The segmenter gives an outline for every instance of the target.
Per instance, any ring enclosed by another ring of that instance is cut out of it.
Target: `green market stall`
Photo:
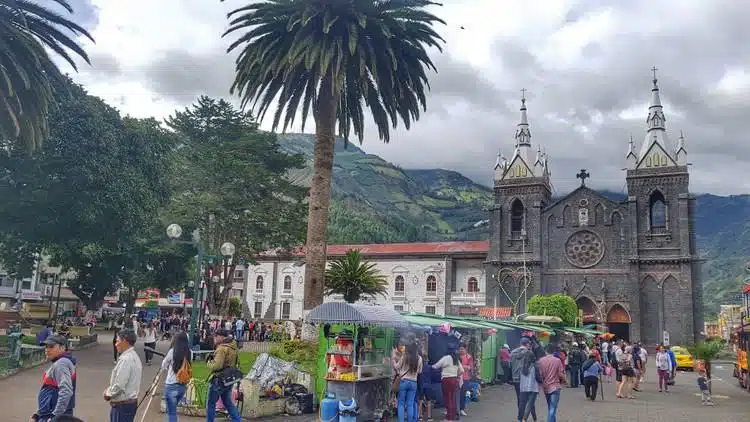
[[[320,400],[328,393],[334,395],[336,400],[343,401],[354,399],[359,409],[358,421],[379,420],[390,411],[392,368],[390,358],[391,352],[396,340],[396,329],[407,329],[409,325],[401,314],[389,308],[372,305],[329,302],[315,308],[306,316],[306,321],[320,326],[319,360],[316,378],[316,397]]]

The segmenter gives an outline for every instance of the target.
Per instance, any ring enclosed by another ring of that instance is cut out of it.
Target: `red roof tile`
[[[506,318],[510,318],[512,314],[512,307],[483,307],[479,310],[481,316],[485,318],[500,318],[504,319]]]
[[[410,255],[436,255],[469,254],[485,255],[488,251],[489,247],[489,241],[451,241],[449,242],[426,242],[404,243],[373,244],[333,245],[328,245],[327,254],[330,256],[340,256],[345,255],[348,250],[352,249],[359,250],[362,255],[367,256],[387,256]],[[304,248],[298,248],[291,251],[267,251],[259,255],[262,257],[280,257],[287,254],[292,256],[299,257],[304,256]]]

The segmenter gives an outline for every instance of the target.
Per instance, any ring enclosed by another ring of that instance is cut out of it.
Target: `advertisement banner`
[[[182,302],[182,294],[180,293],[173,293],[168,295],[167,300],[169,304],[181,304]]]

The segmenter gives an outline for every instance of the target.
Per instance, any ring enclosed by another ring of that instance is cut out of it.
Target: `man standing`
[[[578,388],[579,384],[579,373],[583,362],[582,355],[581,351],[577,342],[573,342],[570,350],[568,354],[568,368],[570,375],[570,388]]]
[[[238,364],[238,352],[236,344],[233,340],[229,331],[222,329],[218,329],[214,334],[214,342],[216,349],[213,359],[209,360],[206,365],[211,372],[209,379],[209,387],[206,412],[206,422],[214,422],[216,411],[216,403],[220,397],[226,410],[229,414],[232,422],[241,422],[241,418],[232,398],[232,385],[226,386],[223,381],[221,375],[226,368],[230,368]]]
[[[103,394],[104,399],[111,405],[110,422],[134,422],[137,410],[137,401],[142,374],[142,366],[141,361],[134,347],[138,337],[135,332],[129,329],[124,329],[119,332],[115,346],[120,355],[112,372],[109,385]]]
[[[515,390],[517,405],[517,422],[523,420],[524,415],[523,413],[525,409],[522,408],[522,404],[520,398],[520,377],[524,361],[528,358],[530,359],[533,354],[531,350],[531,340],[527,337],[522,337],[520,341],[520,346],[511,352],[511,376],[510,381],[513,385]]]
[[[244,334],[245,322],[241,317],[237,319],[236,324],[236,339],[238,343],[239,344],[241,348],[241,343],[244,338]]]
[[[75,365],[76,361],[66,349],[66,338],[58,335],[50,335],[45,339],[44,343],[47,359],[53,364],[44,372],[41,388],[38,395],[38,409],[31,418],[32,421],[41,422],[55,421],[59,417],[66,415],[72,415],[75,407],[76,374]]]
[[[546,350],[546,355],[538,360],[538,366],[542,379],[542,386],[548,406],[548,415],[547,422],[556,422],[556,414],[559,404],[561,389],[561,384],[565,382],[565,370],[561,361],[553,355],[555,350],[554,345],[548,344]]]

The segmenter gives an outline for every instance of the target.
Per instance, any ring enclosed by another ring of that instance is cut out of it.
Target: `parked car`
[[[674,352],[678,370],[684,370],[693,371],[695,368],[695,363],[693,355],[685,348],[680,346],[674,346],[670,349]]]

